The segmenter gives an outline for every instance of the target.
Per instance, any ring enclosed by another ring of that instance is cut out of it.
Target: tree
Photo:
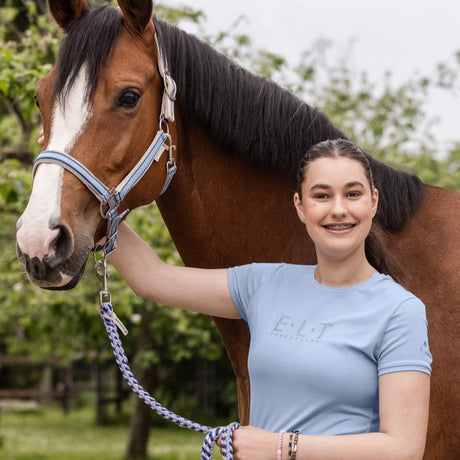
[[[19,159],[23,162],[31,162],[31,151],[35,150],[37,131],[40,122],[39,115],[35,105],[35,87],[39,78],[48,73],[56,57],[59,33],[57,26],[44,15],[45,7],[44,2],[34,2],[30,0],[9,0],[1,9],[0,32],[0,39],[4,44],[0,50],[0,149],[3,157],[14,157]]]

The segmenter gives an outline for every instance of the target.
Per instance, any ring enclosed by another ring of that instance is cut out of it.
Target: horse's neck
[[[314,246],[306,235],[305,229],[297,218],[292,202],[294,186],[286,174],[274,171],[262,171],[237,156],[223,152],[222,148],[208,136],[201,126],[193,120],[181,118],[177,121],[177,155],[178,171],[168,191],[158,202],[159,208],[179,252],[187,265],[210,267],[221,267],[257,261],[275,262],[315,263]]]

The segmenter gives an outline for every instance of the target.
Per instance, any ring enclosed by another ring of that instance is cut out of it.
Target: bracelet
[[[282,460],[282,448],[284,435],[286,432],[285,430],[281,430],[278,435],[277,444],[276,456],[276,460]]]
[[[290,432],[289,435],[289,444],[288,459],[290,459],[292,455],[292,446],[293,436],[293,432]]]
[[[299,433],[299,431],[297,430],[293,432],[294,436],[294,437],[292,445],[292,451],[291,455],[290,460],[296,460],[297,448]]]

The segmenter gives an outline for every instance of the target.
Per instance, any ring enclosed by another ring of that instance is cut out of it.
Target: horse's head
[[[90,10],[85,0],[49,0],[50,9],[57,23],[67,32],[55,66],[37,85],[37,99],[42,115],[46,150],[61,152],[79,161],[110,189],[118,185],[141,158],[158,130],[163,86],[163,82],[157,68],[157,52],[151,0],[118,0],[120,8],[106,7]],[[17,224],[17,246],[18,254],[32,282],[43,288],[69,289],[76,285],[82,276],[89,253],[95,242],[105,234],[106,224],[101,215],[99,201],[76,176],[57,164],[42,163],[36,168],[31,196],[26,209]],[[120,205],[120,209],[132,208],[152,201],[158,196],[164,184],[167,155],[163,155],[148,171]]]

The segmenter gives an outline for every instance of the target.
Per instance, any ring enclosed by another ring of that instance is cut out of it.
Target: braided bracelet
[[[291,455],[290,460],[296,460],[297,448],[299,433],[299,431],[297,430],[293,432],[294,436],[294,437],[292,445],[292,451]]]
[[[277,445],[276,456],[276,460],[282,460],[282,448],[284,435],[286,432],[285,430],[281,430],[279,434],[278,433]]]

